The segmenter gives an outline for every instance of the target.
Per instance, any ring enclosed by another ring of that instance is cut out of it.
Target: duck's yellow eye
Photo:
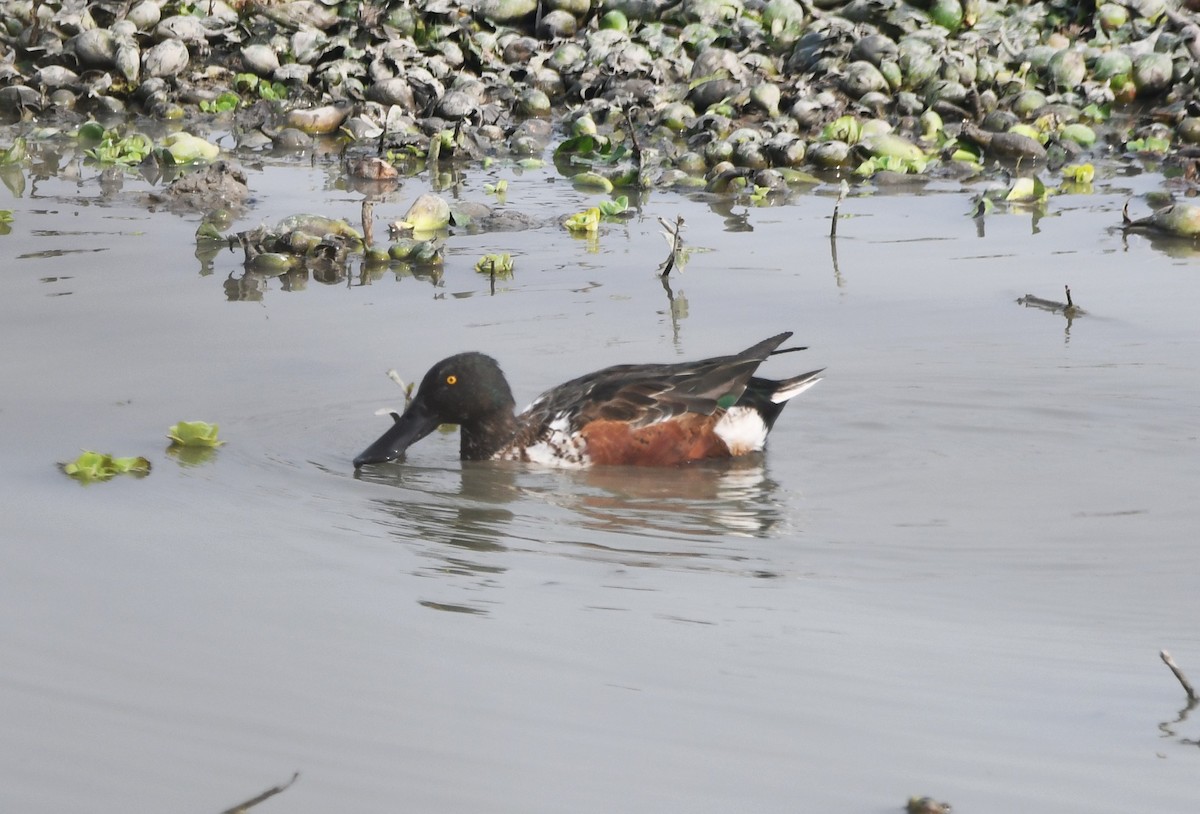
[[[445,380],[448,385],[455,385],[458,379],[454,374],[447,376],[446,380]]]

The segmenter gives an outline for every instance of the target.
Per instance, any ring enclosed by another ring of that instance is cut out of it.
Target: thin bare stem
[[[1190,703],[1197,703],[1200,699],[1197,695],[1196,691],[1181,670],[1176,664],[1167,650],[1161,650],[1159,656],[1172,672],[1181,684],[1187,696]]]
[[[222,814],[242,814],[248,809],[282,792],[292,785],[299,778],[299,772],[296,772],[286,783],[276,786],[265,791],[257,796],[225,810]]]
[[[663,233],[670,246],[670,251],[668,257],[659,267],[660,277],[667,277],[679,261],[683,246],[681,231],[685,223],[682,216],[677,216],[675,223],[671,224],[659,217],[659,221],[664,229]]]
[[[838,197],[836,201],[833,213],[830,237],[835,238],[837,234],[838,222],[840,209],[840,205],[848,193],[849,189],[847,182],[843,180],[840,188]]]

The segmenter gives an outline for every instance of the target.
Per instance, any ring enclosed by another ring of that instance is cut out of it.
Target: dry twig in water
[[[834,206],[830,237],[835,238],[837,233],[840,205],[848,193],[849,187],[847,182],[843,180],[840,187],[839,194]]]
[[[257,796],[224,811],[222,814],[243,814],[248,809],[282,792],[291,786],[299,778],[299,772],[297,772],[285,783],[267,790]]]
[[[677,263],[682,271],[681,253],[683,249],[683,243],[681,233],[684,226],[684,219],[678,215],[673,225],[659,217],[659,222],[664,228],[663,234],[670,246],[670,252],[667,259],[659,265],[659,273],[662,278],[668,276]]]
[[[370,249],[373,245],[373,211],[374,203],[370,201],[364,200],[361,207],[361,216],[363,231],[363,241],[365,248]]]
[[[1181,670],[1176,664],[1167,650],[1161,650],[1159,656],[1172,672],[1181,684],[1188,698],[1189,703],[1194,704],[1200,700],[1195,690]]]

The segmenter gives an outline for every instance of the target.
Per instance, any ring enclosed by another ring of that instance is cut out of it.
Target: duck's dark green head
[[[474,351],[453,356],[443,360],[430,369],[423,379],[414,398],[402,415],[392,414],[395,422],[392,427],[354,460],[355,467],[395,460],[410,446],[429,434],[441,424],[457,424],[463,427],[462,454],[463,458],[482,458],[488,455],[474,454],[489,430],[504,431],[512,426],[514,401],[508,384],[496,361],[486,355]]]

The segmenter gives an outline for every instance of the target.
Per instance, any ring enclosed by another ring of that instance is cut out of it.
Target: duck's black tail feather
[[[769,431],[788,401],[811,387],[822,379],[823,368],[782,380],[772,380],[755,377],[751,378],[745,391],[737,403],[738,406],[748,406],[754,408],[761,414]]]

